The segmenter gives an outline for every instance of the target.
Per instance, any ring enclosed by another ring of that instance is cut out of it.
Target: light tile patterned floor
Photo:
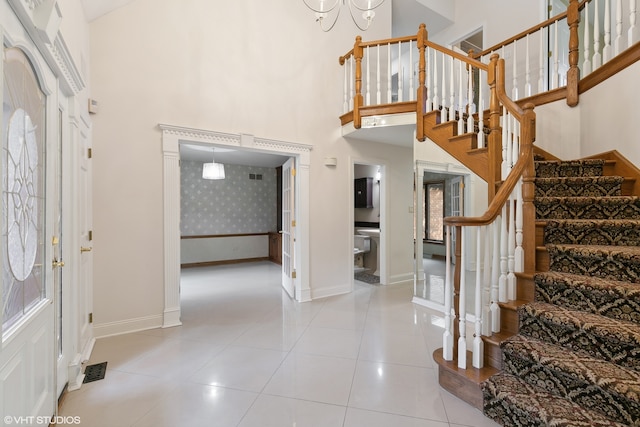
[[[98,339],[89,363],[109,362],[105,379],[83,385],[80,390],[68,393],[62,404],[60,415],[80,417],[83,426],[100,427],[134,426],[299,427],[378,427],[497,426],[480,412],[440,388],[431,353],[440,346],[442,317],[439,313],[411,303],[413,286],[374,286],[357,281],[353,293],[300,304],[291,300],[280,287],[280,266],[266,262],[188,269],[182,272],[182,326]]]

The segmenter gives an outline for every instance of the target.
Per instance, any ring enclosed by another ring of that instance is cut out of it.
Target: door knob
[[[92,251],[92,247],[82,247],[80,249],[82,254],[84,252],[88,252]]]

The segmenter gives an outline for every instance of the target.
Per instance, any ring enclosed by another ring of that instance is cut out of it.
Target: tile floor
[[[331,427],[376,427],[497,426],[480,412],[439,387],[431,353],[440,346],[443,320],[438,312],[411,303],[414,286],[376,286],[357,282],[352,293],[301,304],[293,301],[281,290],[279,266],[266,262],[230,266],[206,267],[183,270],[181,283],[183,326],[98,339],[89,364],[108,361],[105,379],[82,385],[80,390],[68,393],[61,406],[60,415],[80,417],[82,426],[148,426]]]

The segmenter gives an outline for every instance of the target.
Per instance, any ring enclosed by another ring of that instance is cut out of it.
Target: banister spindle
[[[365,105],[371,105],[370,88],[370,46],[367,46],[366,51],[366,88],[365,101]]]
[[[432,104],[433,106],[433,110],[437,110],[441,107],[439,98],[438,94],[439,90],[438,71],[437,56],[438,58],[437,51],[434,50],[433,53],[433,98]],[[429,96],[429,92],[427,95]]]
[[[604,63],[608,62],[611,58],[611,53],[612,49],[611,44],[611,11],[610,13],[611,0],[605,0],[605,5],[604,28],[604,42],[603,53],[602,58]]]
[[[481,323],[482,317],[482,290],[481,267],[482,263],[481,259],[482,249],[482,231],[483,227],[477,227],[476,260],[475,305],[475,324],[473,344],[473,355],[472,366],[479,369],[484,366],[484,350],[483,341],[481,337],[482,333],[482,327]],[[462,267],[464,268],[464,263]]]
[[[584,9],[585,13],[584,38],[583,37],[584,51],[584,58],[583,65],[582,69],[583,77],[591,73],[591,57],[590,48],[591,40],[589,26],[589,2],[587,2]]]
[[[412,40],[409,40],[409,71],[410,69],[409,78],[409,101],[415,101],[414,84],[415,72],[413,62],[413,55]]]
[[[524,260],[523,237],[523,206],[522,183],[522,177],[516,187],[516,208],[515,229],[516,237],[515,235],[516,242],[515,255],[515,265],[514,267],[515,271],[520,273],[524,271]]]
[[[451,278],[451,226],[447,225],[445,228],[445,249],[446,253],[445,270],[445,281],[444,304],[444,320],[445,326],[443,336],[443,359],[449,361],[453,360],[453,351],[454,337],[452,333],[452,326],[456,316],[452,316],[452,304],[453,290]]]
[[[387,103],[392,103],[392,79],[391,56],[391,44],[387,42],[387,48],[388,52],[387,59]]]
[[[542,93],[546,91],[544,83],[544,44],[544,29],[540,29],[539,32],[540,36],[539,45],[539,61],[538,66],[539,70],[538,79],[538,93]],[[547,34],[549,34],[550,27],[547,27]]]
[[[450,85],[449,90],[449,114],[448,121],[455,121],[455,81],[454,64],[454,60],[453,56],[449,56],[450,60],[449,81]]]
[[[509,203],[508,232],[508,261],[507,288],[507,296],[508,300],[516,300],[516,278],[514,273],[515,265],[515,198],[513,194],[509,197],[508,205]]]
[[[397,71],[398,89],[397,102],[403,102],[403,92],[404,88],[403,77],[404,68],[402,62],[402,42],[398,42],[398,73]]]
[[[524,90],[526,98],[532,95],[532,89],[530,79],[530,62],[529,55],[530,57],[529,42],[529,33],[526,36],[526,43],[525,66],[525,86]]]
[[[558,42],[558,30],[559,22],[556,20],[554,24],[554,38],[553,61],[553,70],[552,89],[555,89],[559,87],[559,65]]]
[[[503,113],[501,117],[502,125],[502,141],[501,174],[501,179],[505,180],[508,173],[507,159],[508,143],[508,124],[507,113],[504,106],[502,107]]]
[[[479,77],[478,82],[478,104],[477,108],[478,112],[478,123],[477,146],[479,148],[484,148],[485,145],[484,140],[484,87],[482,75],[482,70],[478,68],[478,73]]]
[[[464,94],[463,87],[463,62],[458,60],[458,75],[458,135],[464,134],[464,102],[463,95]]]
[[[629,19],[630,23],[630,27],[628,31],[628,43],[627,48],[631,47],[638,39],[638,29],[636,25],[636,15],[637,9],[636,0],[630,0],[629,5],[630,3]]]
[[[515,100],[519,100],[518,91],[517,68],[517,40],[514,40],[513,45],[513,62],[512,67],[513,69],[512,74],[513,72],[512,87],[512,99]]]
[[[594,41],[594,54],[592,58],[592,65],[593,71],[597,69],[601,66],[602,62],[602,58],[600,50],[600,30],[599,7],[599,0],[594,0],[595,5],[594,16],[594,35],[593,33]]]
[[[376,71],[377,79],[377,83],[376,87],[377,91],[376,96],[376,100],[378,105],[382,103],[381,94],[381,82],[380,61],[380,44],[378,44],[377,47],[377,66]]]
[[[446,90],[446,62],[445,55],[446,54],[442,53],[442,100],[441,119],[441,123],[445,123],[447,120],[447,114],[446,103],[447,99]]]
[[[467,352],[466,335],[466,266],[465,268],[466,262],[466,236],[466,230],[462,227],[457,226],[456,229],[456,245],[460,242],[460,277],[458,305],[458,325],[459,329],[458,348],[458,362],[457,366],[462,369],[466,369]]]
[[[492,251],[492,224],[484,225],[484,233],[483,270],[483,285],[482,318],[482,335],[488,336],[492,334],[491,315],[491,309],[490,309],[492,285],[491,280],[491,267],[492,259],[491,255]]]
[[[491,324],[492,332],[500,332],[500,308],[498,303],[500,299],[499,283],[500,277],[500,245],[501,239],[500,235],[502,220],[500,214],[492,224],[493,237],[492,241],[491,272],[491,303],[490,307],[491,315]]]
[[[622,43],[623,23],[622,0],[617,0],[616,5],[616,37],[614,41],[614,55],[618,55],[622,50]]]
[[[349,98],[350,106],[350,111],[353,110],[354,106],[354,90],[355,84],[354,75],[354,71],[355,65],[354,67],[355,60],[353,54],[350,58],[350,65],[349,70],[350,74],[349,78],[350,82],[350,94]]]
[[[474,133],[474,119],[475,109],[473,87],[473,67],[469,64],[467,67],[468,91],[467,98],[467,111],[468,115],[467,120],[467,133]]]
[[[508,242],[507,219],[507,203],[503,206],[500,229],[500,267],[499,290],[499,302],[508,302],[507,280],[508,266],[507,260],[508,256]]]
[[[348,82],[348,66],[349,62],[345,61],[343,64],[344,73],[343,94],[343,114],[346,114],[349,110],[349,105]]]
[[[432,100],[431,95],[433,88],[431,81],[434,68],[434,65],[431,60],[431,49],[426,47],[425,51],[426,67],[426,76],[425,80],[426,88],[426,99],[425,112],[431,112],[435,108]]]

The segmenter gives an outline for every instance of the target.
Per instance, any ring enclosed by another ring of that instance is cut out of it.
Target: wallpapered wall
[[[232,165],[225,165],[225,180],[202,180],[202,162],[181,161],[181,232],[182,236],[228,234],[262,233],[276,230],[276,170],[272,168]],[[250,180],[250,174],[262,174],[262,180]]]

